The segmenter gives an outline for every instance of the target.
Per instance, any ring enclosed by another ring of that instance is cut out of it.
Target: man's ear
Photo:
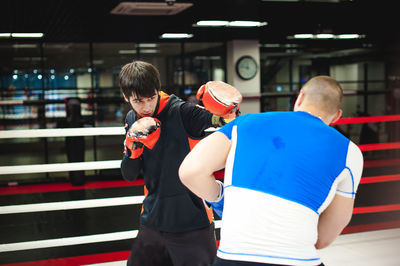
[[[332,122],[331,120],[330,124],[334,123],[339,120],[342,115],[342,113],[343,113],[341,109],[340,108],[332,119]]]
[[[304,94],[303,90],[300,90],[300,92],[295,102],[294,109],[295,110],[299,108],[303,102],[304,100]]]

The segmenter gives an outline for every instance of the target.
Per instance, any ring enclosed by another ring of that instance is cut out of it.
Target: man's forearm
[[[204,175],[204,173],[198,173],[198,175],[191,173],[190,174],[194,178],[185,178],[186,176],[181,175],[181,180],[183,184],[195,194],[199,197],[206,200],[211,202],[215,201],[218,197],[220,193],[221,189],[219,184],[215,181],[215,177],[212,175]]]
[[[139,175],[141,171],[143,162],[141,158],[133,159],[128,158],[128,156],[124,156],[121,162],[121,171],[123,178],[127,181],[131,182],[138,178]]]
[[[208,201],[215,201],[218,197],[220,190],[221,190],[219,185],[215,180],[213,173],[218,170],[223,169],[231,146],[230,142],[223,133],[215,132],[198,143],[194,148],[186,157],[182,163],[179,170],[179,176],[183,184],[189,188],[194,193],[198,196]]]
[[[349,222],[351,220],[354,201],[353,199],[347,198],[338,195],[337,194],[331,203],[324,212],[320,215],[318,223],[318,239],[315,245],[316,249],[321,249],[326,247],[331,244],[342,231]]]

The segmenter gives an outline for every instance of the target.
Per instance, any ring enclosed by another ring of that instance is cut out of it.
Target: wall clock
[[[237,60],[236,65],[236,72],[241,79],[245,80],[249,80],[255,77],[257,73],[258,69],[258,66],[256,61],[253,57],[249,56],[242,56]]]

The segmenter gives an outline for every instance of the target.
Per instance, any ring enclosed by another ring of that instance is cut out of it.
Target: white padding
[[[30,165],[5,166],[0,166],[0,175],[13,174],[43,173],[52,172],[78,171],[81,170],[90,170],[113,169],[120,168],[121,160],[109,160],[107,161],[80,162],[68,163],[42,164]]]

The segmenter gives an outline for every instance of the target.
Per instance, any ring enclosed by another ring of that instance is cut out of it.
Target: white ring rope
[[[71,171],[88,170],[115,169],[120,167],[121,160],[109,160],[107,161],[80,162],[65,163],[45,164],[27,165],[5,166],[0,166],[0,175],[13,174],[23,174],[36,173],[59,172]]]
[[[54,137],[59,137],[82,136],[90,136],[113,135],[121,135],[125,134],[125,129],[122,127],[89,127],[87,128],[70,128],[48,129],[38,129],[16,130],[4,130],[0,131],[0,139],[19,138],[31,138]]]
[[[55,211],[64,210],[81,209],[101,207],[119,206],[128,205],[141,204],[146,196],[140,195],[138,196],[131,196],[111,198],[80,200],[66,201],[45,203],[23,204],[16,205],[0,206],[0,214],[6,214],[27,213],[34,212]]]
[[[19,130],[6,130],[0,131],[0,139],[29,138],[58,137],[88,136],[121,135],[125,135],[125,129],[122,127],[92,127],[90,128],[74,128],[52,129],[41,129]],[[113,169],[120,168],[121,160],[110,160],[106,161],[80,162],[46,164],[25,165],[7,166],[0,166],[0,175],[16,174],[42,173],[71,171],[90,170]],[[212,132],[216,130],[215,128],[210,128],[205,130],[208,132]]]
[[[16,130],[0,130],[0,139],[29,138],[57,137],[85,136],[93,136],[116,135],[124,135],[126,130],[122,127],[88,127],[86,128],[69,128],[47,129],[38,129]],[[205,130],[207,132],[211,132],[215,131],[215,128],[210,128]]]
[[[0,244],[0,253],[5,252],[36,249],[43,248],[56,247],[76,245],[102,242],[123,240],[136,238],[138,230],[130,230],[128,231],[116,232],[101,234],[88,235],[62,238],[54,239],[38,240],[14,243]],[[215,229],[221,228],[221,222],[222,221],[218,220],[214,221]]]

